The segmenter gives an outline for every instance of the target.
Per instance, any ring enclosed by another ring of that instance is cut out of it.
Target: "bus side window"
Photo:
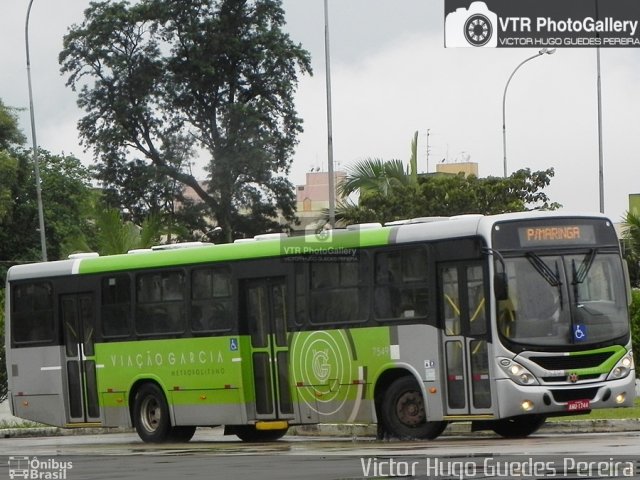
[[[341,324],[367,321],[368,317],[369,289],[365,283],[367,264],[364,252],[360,252],[359,261],[343,261],[311,263],[310,268],[309,314],[311,323],[316,324]]]
[[[191,304],[190,308],[191,318],[191,331],[196,332],[229,331],[232,326],[231,297],[232,292],[231,285],[231,276],[229,268],[210,268],[193,270],[191,276]]]
[[[50,282],[38,282],[14,286],[12,290],[12,309],[11,330],[12,338],[15,343],[23,343],[27,344],[38,343],[47,343],[53,341],[53,289]]]
[[[129,335],[130,331],[131,305],[131,283],[129,275],[118,275],[102,279],[101,323],[102,333],[103,337],[116,337]]]
[[[427,258],[426,249],[422,247],[411,247],[400,250],[377,252],[375,259],[375,316],[379,319],[402,319],[418,317],[426,317],[428,309]]]
[[[140,334],[154,334],[179,333],[184,331],[185,316],[184,311],[184,292],[185,288],[184,275],[181,271],[164,271],[137,275],[136,292],[136,331]]]

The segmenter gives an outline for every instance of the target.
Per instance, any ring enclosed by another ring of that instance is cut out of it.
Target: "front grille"
[[[542,380],[547,383],[552,382],[557,382],[555,383],[563,382],[563,383],[568,381],[566,374],[561,376],[543,377],[542,376]],[[578,381],[590,380],[595,380],[600,378],[602,374],[589,374],[585,375],[580,375]]]
[[[559,403],[565,403],[569,401],[576,400],[586,400],[584,399],[592,400],[594,399],[598,391],[597,387],[593,388],[579,389],[552,389],[551,392],[555,401]]]
[[[591,368],[599,366],[610,358],[614,352],[602,352],[593,354],[566,356],[544,356],[530,357],[529,359],[543,368],[547,370],[573,370],[583,368]]]

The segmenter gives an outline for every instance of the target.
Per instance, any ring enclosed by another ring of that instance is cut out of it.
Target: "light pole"
[[[33,150],[33,157],[36,185],[37,204],[38,212],[41,247],[43,261],[47,261],[47,254],[45,228],[44,219],[41,186],[39,165],[35,125],[32,88],[30,65],[29,42],[29,37],[28,33],[30,12],[34,0],[30,0],[28,7],[25,24],[26,67],[27,65],[29,104]]]
[[[328,146],[328,172],[329,206],[329,223],[332,229],[335,227],[335,186],[333,154],[332,122],[331,87],[330,60],[329,20],[328,11],[328,1],[324,0],[324,16],[325,38],[325,48],[326,92],[327,114]]]
[[[506,179],[507,175],[507,164],[506,141],[506,96],[508,87],[514,75],[519,68],[527,62],[531,60],[539,57],[545,54],[553,54],[557,49],[551,49],[543,48],[536,54],[526,59],[519,64],[513,71],[509,77],[505,86],[503,96],[502,109],[502,113],[503,147],[503,175]]]

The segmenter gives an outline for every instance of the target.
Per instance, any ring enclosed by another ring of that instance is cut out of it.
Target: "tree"
[[[55,260],[64,257],[63,245],[69,238],[79,236],[89,229],[89,214],[94,195],[90,183],[90,174],[77,158],[67,155],[54,155],[41,149],[39,153],[42,187],[42,195],[46,228],[46,239],[50,258]],[[5,262],[34,261],[40,259],[40,242],[35,184],[30,152],[23,150],[17,150],[12,154],[0,152],[0,260]]]
[[[299,73],[311,72],[309,54],[283,32],[284,16],[280,0],[142,0],[132,5],[125,1],[93,2],[86,11],[84,23],[72,27],[64,39],[64,48],[60,55],[61,71],[68,76],[68,85],[79,91],[78,103],[87,113],[78,124],[83,141],[101,161],[102,171],[121,168],[136,154],[159,175],[191,187],[206,206],[209,214],[222,229],[226,241],[239,232],[250,234],[278,227],[275,219],[278,213],[293,221],[295,200],[292,185],[286,178],[302,123],[294,108],[293,97]],[[199,183],[190,170],[196,147],[208,156],[206,186]]]
[[[623,236],[624,251],[624,255],[629,267],[631,283],[634,287],[640,287],[640,216],[629,211],[628,211],[624,222],[625,232]]]
[[[552,168],[544,171],[532,172],[528,169],[516,171],[508,178],[496,177],[478,178],[474,176],[452,175],[427,175],[419,176],[415,185],[410,182],[393,182],[384,189],[376,190],[372,186],[361,195],[357,206],[352,203],[344,203],[337,208],[336,218],[344,223],[385,222],[403,219],[432,216],[448,216],[471,213],[491,214],[538,209],[557,209],[559,205],[550,201],[543,189],[549,185],[554,173]]]
[[[160,217],[152,215],[143,220],[139,226],[130,221],[124,219],[120,211],[114,208],[106,207],[99,202],[94,209],[94,221],[92,235],[88,238],[84,236],[76,237],[67,242],[66,247],[69,252],[96,252],[102,255],[112,255],[126,253],[131,250],[148,248],[160,244],[161,237],[164,231]]]
[[[362,196],[381,194],[386,195],[391,188],[410,185],[417,185],[418,178],[417,165],[417,146],[418,130],[412,138],[409,162],[406,170],[402,161],[397,159],[385,160],[378,158],[368,158],[359,162],[347,169],[347,174],[343,181],[338,186],[338,191],[344,198],[357,192]]]
[[[25,142],[25,138],[21,131],[19,130],[17,118],[15,114],[15,109],[5,106],[0,98],[0,151],[9,149],[15,145],[20,145]]]

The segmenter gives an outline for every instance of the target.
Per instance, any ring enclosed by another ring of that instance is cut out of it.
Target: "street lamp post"
[[[531,60],[539,57],[545,54],[553,54],[556,49],[551,49],[543,48],[536,54],[526,59],[519,64],[513,71],[509,77],[505,86],[503,95],[502,110],[502,115],[503,145],[503,175],[506,179],[507,175],[507,164],[506,141],[506,96],[508,87],[514,75],[519,68],[527,62]]]
[[[328,1],[324,0],[324,16],[325,38],[325,69],[327,114],[328,146],[328,172],[329,206],[329,223],[332,229],[335,227],[335,181],[334,172],[333,149],[332,124],[332,111],[331,88],[330,57],[329,22],[328,5]]]
[[[47,261],[47,254],[45,228],[41,188],[41,183],[39,165],[34,114],[31,76],[30,67],[29,40],[28,30],[29,26],[30,11],[34,0],[30,0],[28,7],[25,24],[25,33],[26,61],[28,81],[29,104],[33,151],[33,158],[35,175],[37,202],[42,258],[43,261]]]

